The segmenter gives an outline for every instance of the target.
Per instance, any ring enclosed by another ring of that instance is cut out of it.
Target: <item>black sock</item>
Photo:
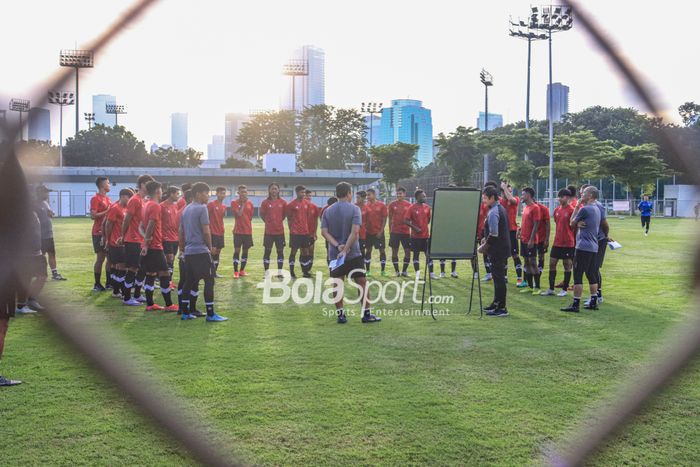
[[[294,276],[295,276],[295,259],[296,255],[294,254],[295,255],[290,254],[288,261],[291,275]]]
[[[214,314],[214,303],[212,302],[208,303],[205,303],[206,308],[206,312],[207,316],[213,316]]]
[[[264,251],[263,260],[264,269],[266,272],[269,268],[271,252],[271,249],[266,248]]]
[[[277,267],[278,271],[281,271],[283,269],[284,261],[284,257],[283,253],[279,253],[277,257]]]
[[[134,286],[135,276],[135,272],[131,271],[127,271],[125,278],[125,281],[123,287],[123,297],[125,301],[131,300],[131,290]]]
[[[155,276],[148,275],[145,280],[145,284],[144,286],[147,303],[148,307],[154,305],[153,297],[154,293]]]
[[[446,266],[445,260],[440,260],[440,270],[443,275],[445,272],[445,264]]]
[[[530,288],[534,287],[533,286],[533,275],[527,272],[525,272],[525,280]]]
[[[593,294],[592,296],[591,294],[589,306],[591,306],[592,307],[597,305],[598,298],[597,294]]]
[[[99,286],[97,285],[101,285],[101,271],[99,272],[94,272],[94,281],[95,279],[94,285]]]
[[[386,262],[386,253],[383,251],[381,251],[380,254],[380,265],[382,273],[384,270],[385,272]]]
[[[169,276],[161,276],[160,279],[161,293],[164,299],[166,306],[172,306],[171,291],[169,285],[170,279],[169,281]]]
[[[337,311],[338,316],[341,317],[339,316],[344,316],[344,309],[342,308],[338,308]]]
[[[602,289],[599,288],[597,291],[597,294],[596,294],[598,298],[602,297]]]
[[[571,277],[572,273],[571,271],[565,271],[564,274],[564,279],[563,290],[567,290],[570,284]]]
[[[573,307],[578,308],[576,309],[580,308],[580,298],[573,297]]]
[[[240,251],[237,252],[235,251],[234,250],[233,261],[234,272],[238,272],[239,271],[240,259]]]
[[[409,256],[404,256],[403,261],[402,272],[405,273],[406,273],[410,264],[410,260]]]
[[[453,260],[451,263],[451,272],[454,273],[456,272],[457,262]]]
[[[244,271],[247,264],[247,256],[245,256],[241,258],[240,271]]]
[[[431,259],[428,263],[429,273],[433,274],[433,262]]]
[[[399,271],[399,260],[398,256],[392,256],[391,258],[392,264],[396,273],[400,272]]]
[[[540,288],[541,280],[541,273],[538,272],[538,273],[534,275],[535,281],[535,288]]]
[[[198,293],[197,291],[190,291],[189,304],[189,312],[192,313],[196,311],[196,305],[197,301]]]
[[[514,260],[515,267],[516,273],[517,278],[520,279],[522,278],[522,265],[521,261],[519,257],[516,257]]]
[[[549,271],[549,288],[550,290],[554,290],[555,283],[556,279],[556,270],[552,268]]]

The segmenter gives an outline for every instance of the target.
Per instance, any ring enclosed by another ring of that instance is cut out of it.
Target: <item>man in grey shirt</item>
[[[326,209],[323,214],[321,225],[323,237],[327,240],[329,246],[330,274],[332,278],[342,280],[347,276],[361,287],[363,311],[362,323],[368,323],[378,322],[382,319],[371,313],[369,305],[369,297],[367,292],[364,259],[359,246],[359,230],[362,223],[361,212],[358,206],[352,204],[352,186],[346,182],[341,182],[336,185],[336,196],[338,201]],[[338,323],[343,324],[347,322],[346,314],[343,308],[343,288],[339,294],[335,288],[335,305],[338,316]]]
[[[39,219],[41,226],[41,253],[48,256],[48,263],[52,273],[52,280],[66,280],[57,270],[56,254],[52,224],[52,218],[54,214],[48,203],[49,194],[50,190],[45,185],[38,185],[36,188],[36,197],[34,209]]]
[[[576,249],[573,274],[574,280],[574,297],[572,305],[561,309],[566,312],[579,312],[581,295],[583,290],[583,275],[585,274],[589,283],[591,298],[587,305],[583,305],[585,309],[597,310],[597,288],[598,272],[597,268],[598,236],[601,220],[600,209],[595,205],[599,190],[592,186],[588,186],[583,191],[580,201],[571,217],[570,225],[579,227],[576,238]]]
[[[204,280],[204,297],[206,308],[206,322],[220,322],[229,319],[214,313],[214,269],[211,255],[212,243],[207,205],[209,198],[210,188],[206,183],[198,182],[191,187],[193,202],[186,206],[181,217],[179,231],[179,246],[186,269],[186,277],[183,289],[183,296],[180,301],[182,321],[196,318],[195,313],[200,280]]]
[[[610,241],[614,241],[609,236],[609,225],[607,219],[607,214],[605,206],[598,200],[599,195],[598,190],[595,190],[595,206],[600,210],[600,224],[597,237],[598,243],[598,248],[596,261],[597,263],[597,272],[598,276],[597,283],[597,303],[599,304],[603,301],[602,290],[602,276],[600,271],[603,265],[606,251]],[[588,305],[590,301],[586,301],[584,305]],[[584,185],[585,188],[591,185]]]

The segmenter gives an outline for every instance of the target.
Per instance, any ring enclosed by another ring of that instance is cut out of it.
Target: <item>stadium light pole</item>
[[[541,7],[531,6],[531,14],[528,28],[547,32],[546,33],[549,45],[549,83],[547,112],[549,131],[549,185],[548,202],[550,213],[553,213],[554,207],[554,159],[553,155],[554,149],[554,142],[553,121],[552,117],[553,113],[552,70],[552,33],[566,31],[572,28],[573,24],[573,12],[572,8],[564,5],[547,5]]]
[[[114,114],[115,118],[115,127],[118,126],[118,115],[127,113],[126,110],[125,105],[117,104],[106,104],[106,106],[105,110],[107,114]]]
[[[302,59],[292,59],[287,61],[283,66],[283,75],[291,77],[292,91],[292,110],[294,110],[296,115],[296,84],[295,84],[297,76],[308,76],[308,65],[306,60]]]
[[[79,128],[79,68],[91,68],[95,65],[93,60],[94,56],[92,50],[83,50],[65,49],[60,51],[59,58],[59,66],[75,68],[75,134],[77,135]]]
[[[59,105],[60,110],[59,123],[59,167],[63,167],[63,160],[62,149],[63,145],[62,128],[62,110],[63,106],[68,105],[72,105],[75,103],[74,94],[73,92],[57,92],[48,92],[48,103]]]
[[[532,42],[535,40],[542,40],[547,39],[547,34],[537,34],[529,30],[529,24],[519,19],[517,23],[511,20],[510,23],[515,29],[509,29],[509,36],[527,40],[527,68],[526,101],[525,129],[529,129],[530,125],[530,100],[531,78],[531,56]],[[528,154],[524,153],[524,160],[528,160]]]
[[[370,148],[369,157],[369,172],[372,173],[372,160],[371,149],[373,146],[373,118],[374,114],[381,113],[383,105],[382,103],[378,103],[372,102],[364,103],[363,101],[361,108],[361,113],[368,113],[370,117],[370,133],[369,144]]]
[[[23,141],[23,133],[22,114],[29,111],[30,107],[30,100],[24,99],[12,98],[9,102],[9,110],[19,112],[20,138],[20,142]]]
[[[95,114],[93,113],[84,113],[84,118],[88,123],[90,131],[93,123],[95,119]]]
[[[482,68],[480,75],[480,82],[484,85],[485,93],[485,111],[484,128],[484,132],[488,132],[488,88],[493,85],[493,79],[492,75]],[[487,181],[489,177],[489,156],[486,152],[483,157],[483,184]]]

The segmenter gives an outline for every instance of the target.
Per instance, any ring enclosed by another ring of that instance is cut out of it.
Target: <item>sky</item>
[[[80,113],[92,111],[92,94],[113,94],[129,113],[118,120],[149,146],[153,143],[170,144],[170,113],[189,113],[189,145],[204,152],[213,135],[223,134],[224,113],[278,108],[285,82],[280,69],[295,48],[308,43],[322,48],[326,54],[326,104],[354,108],[367,101],[389,103],[394,98],[417,98],[432,111],[434,133],[453,131],[458,125],[475,126],[478,112],[483,110],[483,88],[478,77],[483,66],[495,77],[489,93],[489,112],[503,114],[505,124],[525,119],[527,42],[508,36],[509,18],[528,17],[530,1],[456,2],[452,0],[356,0],[347,3],[324,0],[259,0],[255,1],[164,0],[154,6],[95,59],[95,68],[80,71]],[[700,102],[700,45],[695,22],[700,4],[691,1],[667,0],[663,4],[625,0],[587,0],[582,3],[653,86],[670,117],[677,119],[676,107],[689,100]],[[35,0],[3,4],[4,21],[0,33],[4,60],[0,70],[0,109],[6,109],[10,97],[24,98],[48,91],[41,83],[58,68],[59,49],[81,47],[112,22],[128,7],[129,1],[64,0],[60,2]],[[553,80],[570,86],[570,112],[594,105],[640,107],[633,94],[574,20],[574,29],[553,35]],[[548,52],[546,41],[533,42],[531,109],[532,119],[545,119]],[[64,136],[75,133],[74,108],[68,107],[64,119]],[[52,106],[52,138],[58,144],[58,109]],[[81,129],[88,126],[81,117]]]

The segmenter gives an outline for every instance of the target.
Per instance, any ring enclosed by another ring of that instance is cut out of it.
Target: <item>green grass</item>
[[[183,396],[194,411],[221,433],[217,439],[225,449],[236,449],[249,464],[404,464],[517,465],[539,463],[549,444],[565,437],[600,398],[609,395],[627,377],[645,369],[647,358],[672,326],[683,321],[689,299],[689,247],[698,234],[692,221],[654,219],[651,237],[643,238],[637,219],[611,220],[612,234],[625,248],[608,254],[604,271],[606,300],[600,311],[570,315],[557,311],[564,298],[522,296],[509,284],[509,319],[483,319],[465,314],[468,296],[466,264],[460,263],[461,280],[444,279],[435,284],[435,294],[454,294],[455,301],[437,321],[421,316],[394,316],[377,325],[361,325],[356,314],[345,327],[323,315],[328,306],[261,305],[261,291],[253,286],[262,274],[262,225],[255,224],[256,243],[249,266],[250,278],[232,282],[231,239],[225,250],[216,292],[219,312],[232,320],[214,326],[198,320],[182,323],[172,314],[127,310],[105,294],[91,294],[91,244],[87,219],[56,220],[55,227],[60,270],[69,280],[46,287],[78,312],[96,315],[143,357],[139,359],[163,376],[165,389]],[[153,465],[192,464],[186,452],[131,409],[129,401],[89,368],[82,357],[67,349],[40,314],[12,320],[0,373],[26,381],[23,385],[0,390],[2,465]],[[593,460],[599,465],[700,465],[700,365],[695,365]],[[317,250],[316,269],[323,264],[322,246]],[[490,302],[492,287],[484,286],[485,302]],[[412,303],[385,308],[416,308]]]

